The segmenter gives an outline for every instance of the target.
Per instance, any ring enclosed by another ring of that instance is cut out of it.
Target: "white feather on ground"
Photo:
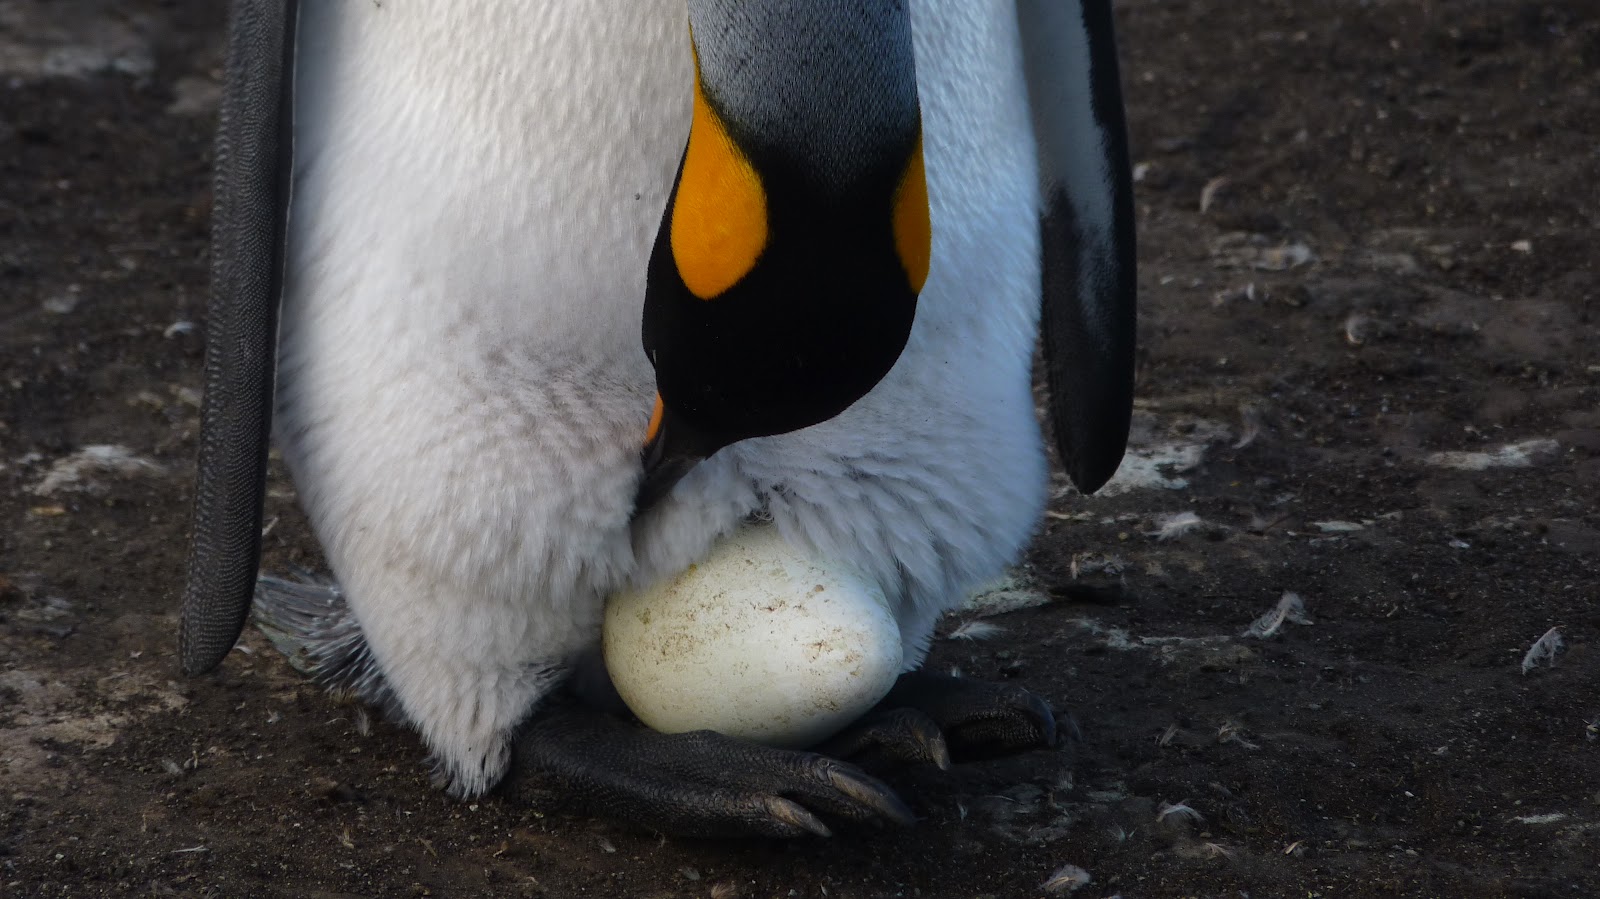
[[[960,639],[972,641],[979,641],[991,639],[1004,632],[1004,628],[993,623],[975,619],[963,622],[948,633],[947,639]]]
[[[1563,813],[1554,813],[1536,814],[1513,817],[1512,821],[1528,825],[1544,825],[1553,824],[1565,820],[1568,816]]]
[[[1551,628],[1532,645],[1525,655],[1522,662],[1522,673],[1525,675],[1538,666],[1553,667],[1557,655],[1564,647],[1564,640],[1559,632],[1560,625]]]
[[[1303,625],[1310,625],[1314,623],[1307,613],[1303,600],[1297,593],[1285,592],[1274,608],[1258,618],[1243,632],[1241,636],[1265,639],[1277,633],[1287,621]]]
[[[1527,468],[1552,459],[1560,454],[1560,445],[1556,440],[1541,438],[1504,445],[1487,452],[1475,451],[1445,451],[1432,453],[1426,457],[1426,462],[1431,465],[1468,471],[1482,471],[1493,468]]]
[[[1058,869],[1042,884],[1042,888],[1046,893],[1054,895],[1071,893],[1092,882],[1092,876],[1084,869],[1076,865],[1068,864]]]
[[[1162,542],[1180,538],[1203,528],[1206,524],[1194,511],[1186,511],[1160,516],[1155,521],[1155,530],[1146,533]]]
[[[1197,811],[1186,804],[1186,799],[1177,803],[1162,803],[1158,808],[1156,817],[1158,821],[1165,821],[1170,818],[1180,821],[1197,823],[1203,820],[1203,816]]]
[[[69,456],[56,460],[42,480],[28,489],[30,493],[40,496],[50,496],[62,491],[101,491],[104,487],[93,480],[93,475],[112,475],[127,477],[145,474],[158,475],[164,473],[164,469],[153,461],[137,456],[131,449],[116,445],[90,445]]]
[[[965,610],[980,617],[996,615],[1047,604],[1051,599],[1046,593],[1036,587],[1029,575],[1022,568],[1014,568],[1002,579],[976,591],[966,601]]]

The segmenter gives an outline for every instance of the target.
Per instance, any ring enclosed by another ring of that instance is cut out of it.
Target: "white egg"
[[[878,585],[853,569],[815,559],[789,545],[772,526],[748,526],[719,541],[708,557],[678,577],[645,590],[618,594],[607,602],[602,642],[607,668],[620,695],[642,722],[659,731],[673,733],[704,729],[784,747],[804,747],[834,734],[883,699],[901,671],[902,651],[899,628]]]

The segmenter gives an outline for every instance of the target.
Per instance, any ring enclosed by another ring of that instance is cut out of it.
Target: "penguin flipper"
[[[231,7],[225,83],[216,142],[211,247],[211,292],[206,333],[205,384],[193,522],[179,631],[181,668],[188,674],[201,674],[221,663],[236,642],[249,611],[260,557],[260,535],[276,359],[278,312],[282,283],[292,152],[292,87],[298,0],[234,0]]]
[[[1092,494],[1114,474],[1124,453],[1131,420],[1136,331],[1136,270],[1132,180],[1110,0],[1017,0],[1025,72],[1039,154],[1042,188],[1042,326],[1053,433],[1063,463],[1077,487]]]

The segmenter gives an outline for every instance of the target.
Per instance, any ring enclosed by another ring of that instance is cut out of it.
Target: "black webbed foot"
[[[538,716],[517,743],[515,767],[505,788],[515,796],[522,786],[542,776],[554,780],[568,796],[592,812],[666,833],[697,837],[759,836],[789,838],[812,834],[827,836],[832,832],[823,819],[907,825],[915,822],[911,811],[891,789],[849,764],[813,753],[777,749],[705,731],[666,736],[598,711],[573,704],[553,707]]]
[[[1057,726],[1054,714],[1044,699],[1020,687],[919,671],[902,675],[885,699],[858,722],[825,744],[826,753],[867,763],[882,761],[902,764],[930,763],[947,769],[951,761],[971,761],[1056,746]]]

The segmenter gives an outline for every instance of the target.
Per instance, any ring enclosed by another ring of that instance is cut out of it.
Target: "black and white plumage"
[[[371,2],[236,0],[220,160],[216,271],[196,535],[183,617],[183,665],[192,672],[215,666],[238,635],[256,568],[264,439],[239,415],[273,392],[271,363],[232,347],[270,347],[281,258],[281,330],[277,337],[275,434],[342,592],[379,686],[423,736],[456,794],[478,795],[506,775],[519,728],[538,728],[542,702],[593,653],[605,596],[683,570],[740,521],[760,515],[797,547],[855,565],[883,585],[899,624],[908,668],[921,663],[936,619],[1015,560],[1034,531],[1046,497],[1046,461],[1030,390],[1030,362],[1043,315],[1056,427],[1073,477],[1091,490],[1114,472],[1126,438],[1133,368],[1132,207],[1108,0],[989,2],[913,0],[909,9],[932,235],[931,262],[904,345],[886,376],[841,413],[805,429],[739,440],[672,474],[682,478],[636,515],[643,439],[656,392],[655,374],[638,341],[648,262],[672,194],[691,115],[694,67],[683,5],[632,0]],[[739,5],[695,1],[696,29]],[[783,333],[750,334],[782,350]]]

